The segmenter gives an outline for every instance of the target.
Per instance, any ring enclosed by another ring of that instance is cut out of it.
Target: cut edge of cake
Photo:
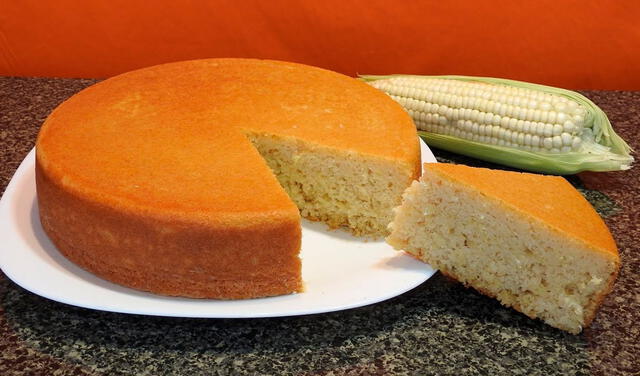
[[[399,163],[398,161],[346,151],[337,150],[292,137],[253,131],[246,131],[247,135],[274,174],[285,191],[299,209],[302,217],[310,220],[323,222],[333,229],[343,228],[358,236],[377,238],[388,235],[388,225],[393,217],[393,209],[400,204],[402,193],[420,174],[420,162],[419,158],[412,164]]]

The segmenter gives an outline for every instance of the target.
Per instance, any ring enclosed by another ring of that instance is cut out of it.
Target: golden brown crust
[[[612,291],[620,269],[620,263],[617,263],[615,266],[614,272],[607,282],[607,286],[601,290],[599,294],[593,297],[589,304],[585,309],[584,323],[583,328],[589,327],[595,316],[600,306],[604,300],[607,295]]]
[[[387,159],[405,167],[408,175],[419,176],[420,153],[414,124],[404,110],[383,93],[357,80],[321,69],[290,63],[245,59],[212,59],[161,65],[125,74],[102,82],[75,95],[52,112],[41,129],[36,146],[37,191],[43,228],[66,257],[101,277],[131,287],[167,295],[230,299],[278,295],[302,290],[299,253],[301,236],[299,212],[244,133],[251,131],[278,134],[340,150]]]
[[[299,222],[285,217],[270,226],[248,226],[234,229],[227,226],[207,226],[175,220],[160,220],[147,217],[140,213],[117,210],[102,203],[78,198],[63,189],[49,178],[37,163],[36,172],[40,217],[44,229],[58,249],[68,258],[80,266],[105,279],[127,286],[160,294],[204,298],[233,299],[277,295],[301,291],[300,259],[297,254],[301,243]]]
[[[585,198],[563,178],[555,176],[546,176],[534,174],[497,170],[491,170],[490,179],[487,178],[487,169],[481,168],[474,168],[462,165],[444,164],[432,164],[427,163],[424,167],[432,172],[442,174],[447,178],[476,189],[486,196],[496,198],[516,211],[537,219],[565,237],[574,239],[595,252],[602,253],[619,265],[619,256],[615,242],[605,223]],[[581,223],[580,227],[574,224]],[[539,204],[544,201],[544,205]]]

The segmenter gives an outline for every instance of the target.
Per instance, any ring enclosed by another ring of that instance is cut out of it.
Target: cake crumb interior
[[[340,151],[314,144],[294,138],[263,133],[244,131],[273,172],[281,185],[300,210],[301,215],[310,220],[325,222],[331,228],[345,227],[358,236],[381,237],[388,234],[388,225],[392,218],[392,209],[398,205],[403,191],[410,183],[407,172],[398,167],[396,162],[373,157],[367,157],[354,152]]]

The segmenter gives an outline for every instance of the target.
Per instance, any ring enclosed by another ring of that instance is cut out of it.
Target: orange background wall
[[[528,1],[487,1],[313,0],[218,0],[212,1],[92,0],[0,0],[0,75],[102,78],[140,67],[171,61],[208,57],[256,57],[295,61],[319,66],[351,75],[362,73],[462,74],[514,78],[576,89],[640,89],[640,1],[550,0]]]

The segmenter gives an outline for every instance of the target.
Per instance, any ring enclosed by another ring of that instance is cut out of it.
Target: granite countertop
[[[637,167],[626,172],[604,173],[584,173],[568,178],[594,205],[608,224],[620,249],[622,269],[614,289],[604,302],[591,327],[578,336],[568,334],[531,319],[438,274],[413,290],[385,302],[340,312],[295,317],[260,319],[196,319],[142,316],[98,311],[70,306],[44,298],[22,289],[0,272],[0,375],[107,375],[130,374],[152,375],[251,374],[341,375],[370,374],[438,374],[607,375],[640,374],[640,329],[636,324],[640,319],[640,232],[637,225],[640,215],[640,181]],[[0,78],[0,187],[3,192],[19,164],[33,146],[39,128],[46,115],[59,103],[74,93],[97,81],[84,79],[5,78]],[[586,91],[587,95],[608,114],[616,130],[636,150],[640,150],[640,92]],[[474,165],[485,165],[434,149],[439,160],[452,160]]]

